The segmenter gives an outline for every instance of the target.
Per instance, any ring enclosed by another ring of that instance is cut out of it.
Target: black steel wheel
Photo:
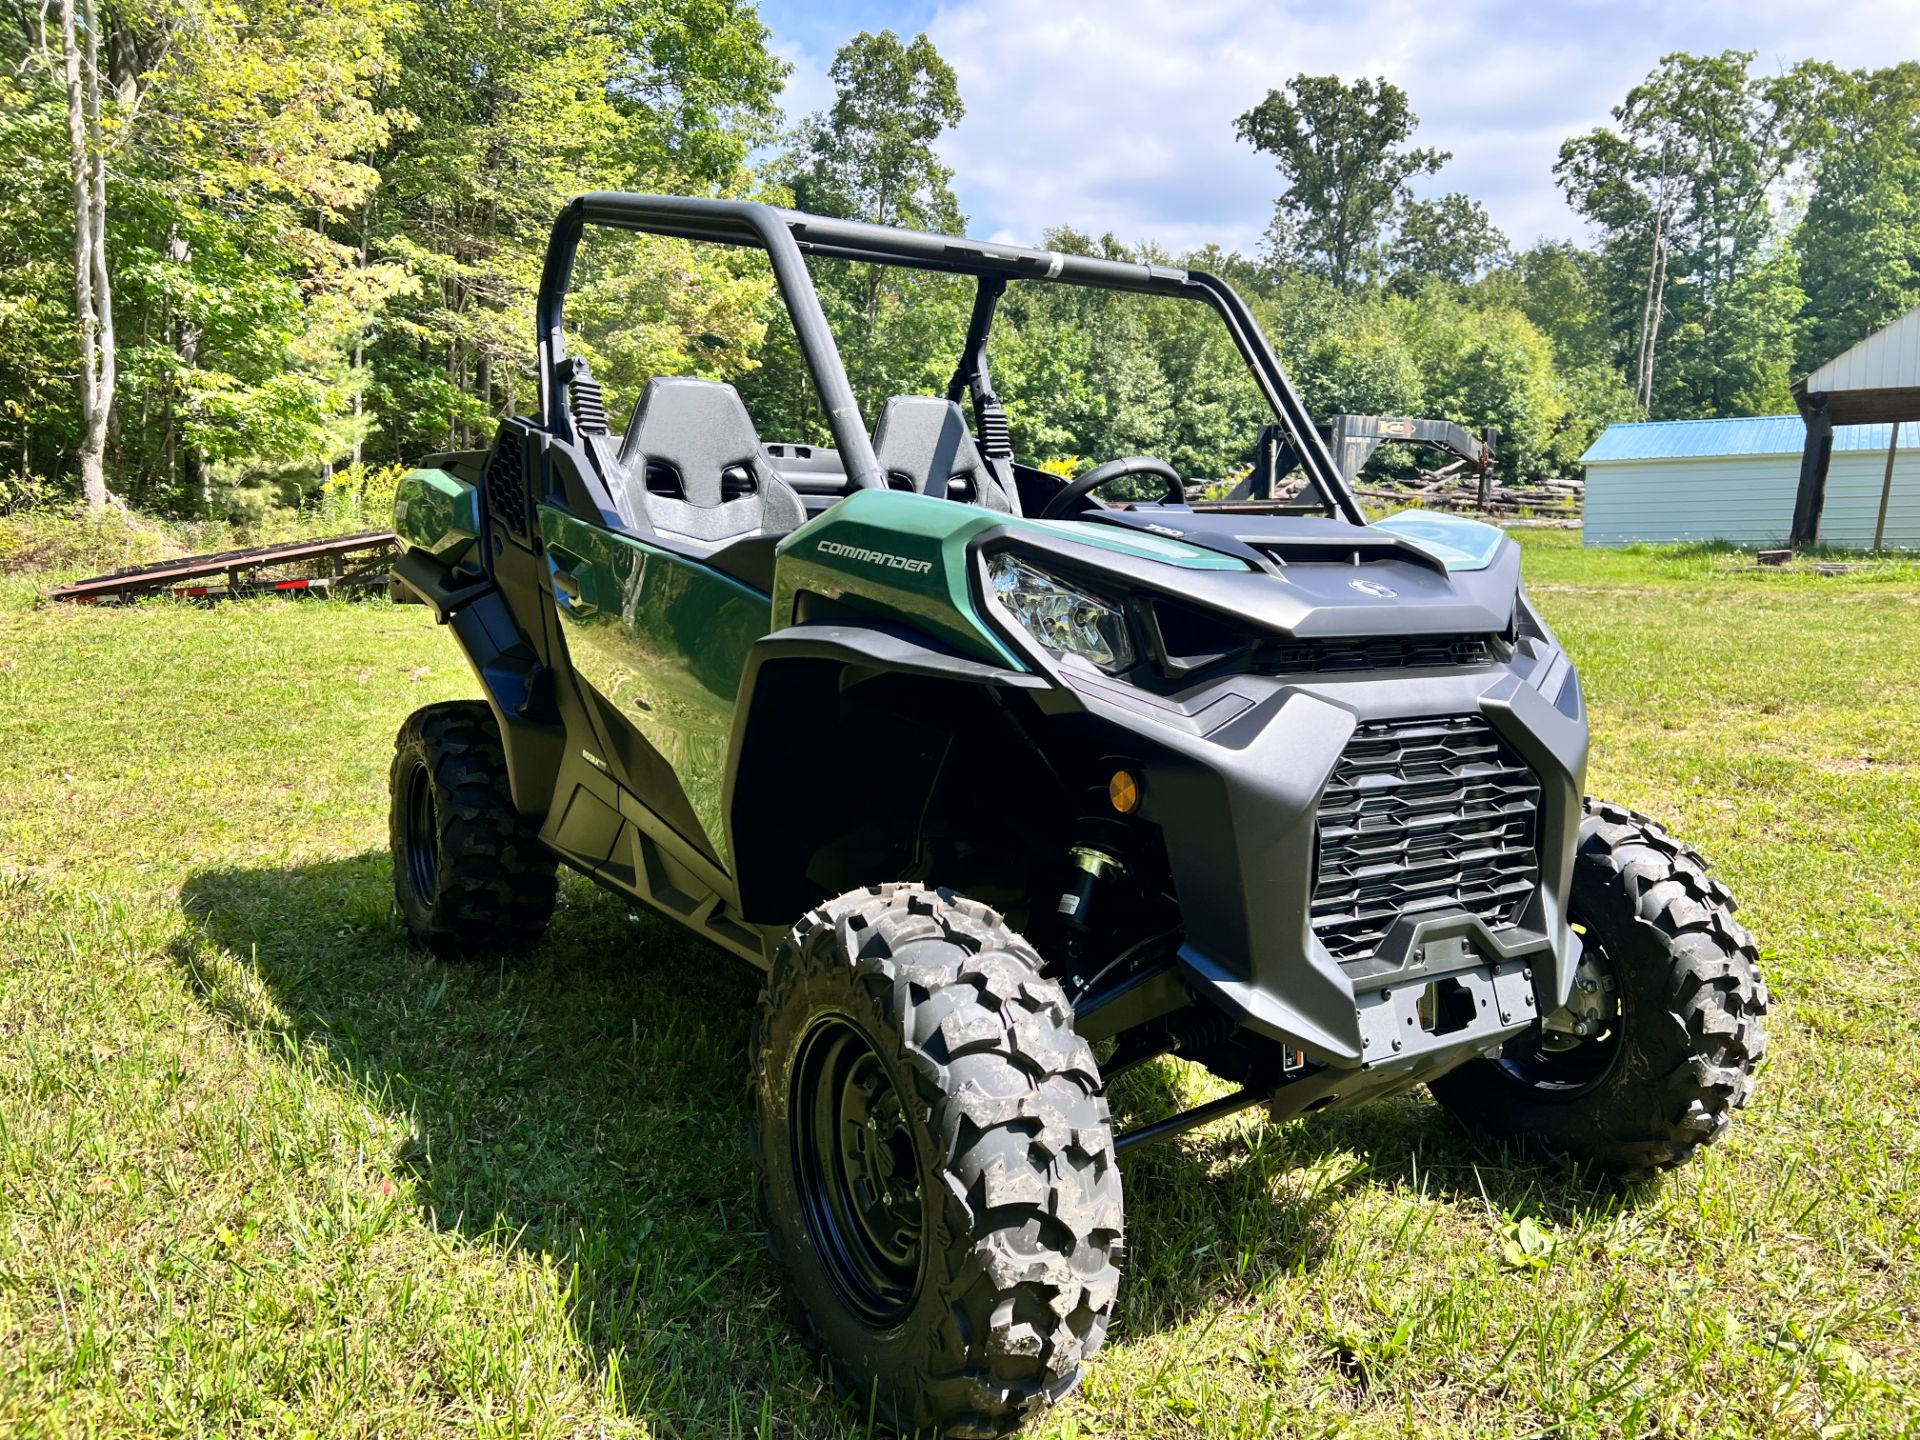
[[[420,897],[435,897],[439,888],[439,829],[432,770],[424,758],[419,758],[407,767],[405,809],[398,863],[404,863],[413,893]]]
[[[1734,1112],[1750,1098],[1755,1070],[1764,1054],[1767,993],[1753,937],[1733,918],[1734,900],[1698,855],[1645,816],[1589,799],[1579,836],[1569,914],[1586,947],[1568,1006],[1548,1017],[1532,1039],[1510,1044],[1499,1057],[1473,1060],[1431,1083],[1432,1094],[1463,1123],[1485,1135],[1585,1163],[1622,1178],[1637,1179],[1684,1163],[1727,1132]]]
[[[806,1226],[826,1270],[845,1302],[878,1327],[898,1325],[910,1313],[925,1271],[924,1245],[928,1224],[919,1157],[901,1096],[872,1044],[854,1023],[842,1016],[823,1016],[803,1040],[790,1080],[794,1171]]]
[[[1120,1175],[1097,1067],[1058,985],[1043,976],[1037,955],[988,908],[947,892],[894,883],[845,895],[805,917],[775,960],[758,1013],[752,1077],[753,1144],[764,1225],[807,1343],[825,1358],[838,1389],[857,1410],[904,1432],[980,1437],[1004,1436],[1068,1393],[1104,1338],[1116,1292],[1122,1236]]]
[[[514,807],[497,723],[484,702],[460,701],[426,706],[410,715],[399,732],[390,775],[390,837],[396,900],[405,924],[416,939],[446,958],[491,955],[532,945],[544,931],[557,897],[556,861]]]

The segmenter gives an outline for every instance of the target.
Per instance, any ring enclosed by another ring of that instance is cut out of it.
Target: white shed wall
[[[1823,544],[1862,549],[1871,547],[1886,465],[1886,452],[1856,451],[1833,454],[1819,538]],[[1896,451],[1894,476],[1889,501],[1884,544],[1898,548],[1920,548],[1920,454],[1910,448]]]
[[[1723,540],[1746,547],[1785,546],[1789,534],[1801,458],[1796,455],[1649,459],[1589,463],[1584,504],[1584,538],[1587,545]],[[1821,543],[1866,549],[1872,542],[1886,460],[1885,451],[1837,451],[1832,455],[1821,534]],[[1884,540],[1889,547],[1920,548],[1920,448],[1902,448],[1898,452]]]
[[[1741,545],[1760,546],[1783,542],[1789,531],[1798,476],[1798,457],[1742,456],[1736,457],[1648,459],[1588,465],[1584,502],[1584,540],[1590,546],[1722,539]]]

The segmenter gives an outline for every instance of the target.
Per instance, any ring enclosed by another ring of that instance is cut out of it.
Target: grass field
[[[752,975],[575,879],[543,949],[505,968],[444,968],[408,948],[392,914],[385,846],[385,772],[395,726],[416,704],[474,692],[452,642],[419,610],[379,602],[37,609],[21,580],[0,582],[0,1435],[834,1435],[864,1428],[829,1398],[783,1316],[750,1203],[742,1082]],[[1840,579],[1767,572],[1715,553],[1593,554],[1552,533],[1527,540],[1532,590],[1583,669],[1596,732],[1591,789],[1666,819],[1714,858],[1760,939],[1777,1005],[1759,1095],[1726,1144],[1683,1173],[1624,1194],[1576,1183],[1474,1146],[1423,1097],[1281,1127],[1243,1116],[1128,1161],[1129,1268],[1111,1343],[1043,1433],[1064,1436],[1920,1435],[1920,567],[1892,563]],[[1195,1078],[1165,1065],[1116,1098],[1129,1118],[1148,1117]]]

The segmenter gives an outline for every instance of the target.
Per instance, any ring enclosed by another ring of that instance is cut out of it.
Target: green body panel
[[[722,793],[739,684],[748,650],[769,631],[769,603],[763,594],[717,571],[640,541],[582,522],[553,507],[539,509],[540,533],[553,566],[570,571],[579,585],[580,601],[558,600],[573,668],[622,714],[670,764],[716,855],[731,869],[722,810]]]
[[[1246,565],[1235,558],[1151,534],[1074,521],[1039,521],[999,514],[968,505],[908,492],[861,489],[784,539],[779,545],[773,611],[780,624],[789,622],[798,593],[811,592],[883,618],[904,619],[973,657],[1014,668],[1024,668],[979,612],[967,550],[972,540],[989,529],[1004,528],[1046,541],[1064,539],[1137,558],[1189,569],[1245,571]]]
[[[447,563],[457,563],[481,533],[481,508],[479,490],[442,469],[410,469],[398,482],[393,510],[395,534],[409,547],[421,550]]]
[[[970,543],[987,529],[1006,528],[1044,540],[1067,539],[1136,558],[1193,569],[1245,570],[1239,560],[1158,536],[1075,522],[1026,520],[920,495],[875,490],[858,492],[779,542],[774,600],[712,567],[542,505],[538,525],[552,567],[569,572],[579,589],[579,600],[556,596],[573,668],[669,763],[713,851],[730,868],[721,798],[741,677],[752,644],[790,621],[796,595],[811,591],[882,619],[906,622],[974,657],[1013,669],[1025,668],[978,611],[968,554]],[[429,502],[410,501],[407,521],[429,535]],[[441,498],[445,488],[423,478],[412,493]]]

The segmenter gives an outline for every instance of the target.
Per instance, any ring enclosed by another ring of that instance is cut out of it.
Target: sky
[[[1855,68],[1920,57],[1920,0],[1672,0],[1668,3],[1520,0],[962,0],[937,5],[916,0],[764,0],[759,8],[779,54],[795,66],[784,99],[791,120],[825,107],[832,97],[827,73],[835,48],[861,29],[927,33],[957,73],[967,116],[939,145],[973,237],[1033,245],[1049,225],[1161,244],[1175,252],[1211,242],[1256,253],[1282,183],[1267,158],[1234,138],[1233,120],[1296,73],[1383,76],[1403,88],[1422,123],[1412,143],[1453,152],[1439,174],[1414,182],[1420,195],[1463,191],[1481,201],[1516,244],[1584,235],[1553,183],[1552,168],[1562,140],[1608,122],[1610,109],[1669,52],[1757,51],[1756,69],[1780,71],[1807,57]]]

